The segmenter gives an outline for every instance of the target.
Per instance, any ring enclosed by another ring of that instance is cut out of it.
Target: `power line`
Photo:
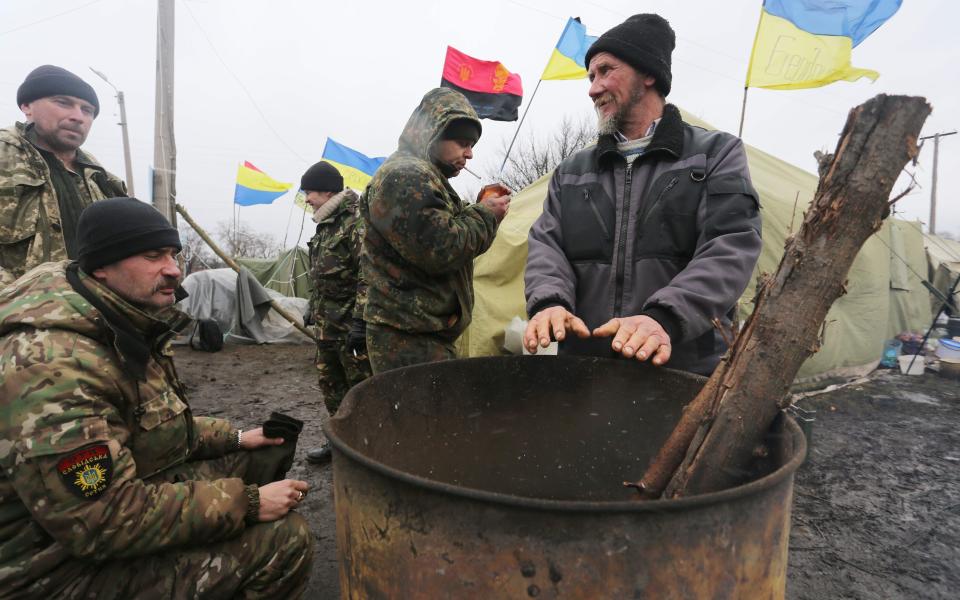
[[[241,88],[264,123],[277,139],[289,152],[300,160],[305,164],[311,162],[302,156],[291,146],[286,142],[276,129],[272,126],[263,110],[259,106],[251,93],[246,86],[229,66],[218,51],[210,38],[207,34],[194,14],[188,3],[184,2],[186,8],[188,13],[216,57],[225,69]]]
[[[0,36],[6,35],[18,31],[49,21],[74,12],[78,11],[103,1],[104,0],[93,0],[82,5],[47,17],[6,30],[0,32]]]

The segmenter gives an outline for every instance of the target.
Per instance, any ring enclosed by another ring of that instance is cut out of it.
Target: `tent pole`
[[[509,145],[498,173],[497,177],[499,179],[503,172],[511,151],[518,136],[519,132],[535,96],[543,80],[541,78],[538,82],[525,110],[519,122],[514,135]]]
[[[187,212],[185,208],[179,204],[175,204],[175,210],[182,215],[187,222],[207,244],[215,254],[219,257],[231,268],[239,274],[241,273],[241,267],[212,240],[205,230],[198,225]],[[272,297],[269,302],[271,307],[279,314],[296,328],[311,339],[317,342],[317,338],[314,333],[278,304]]]
[[[288,214],[288,223],[287,221],[285,232],[283,244],[283,249],[286,249],[287,239],[288,239],[289,227],[292,217],[293,209],[296,205],[296,195],[294,195],[290,210]]]
[[[926,332],[921,343],[920,349],[922,351],[932,331],[935,327],[938,319],[940,315],[948,305],[952,304],[953,295],[960,283],[960,274],[954,281],[944,300],[942,301],[938,310],[934,316],[930,326]],[[907,372],[909,372],[917,358],[918,354],[915,354],[908,367]]]

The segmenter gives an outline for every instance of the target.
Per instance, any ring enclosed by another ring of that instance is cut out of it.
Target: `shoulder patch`
[[[113,462],[108,446],[104,444],[96,444],[76,451],[59,460],[57,464],[58,472],[67,489],[72,493],[82,499],[92,500],[98,498],[107,488],[112,478],[113,472]]]

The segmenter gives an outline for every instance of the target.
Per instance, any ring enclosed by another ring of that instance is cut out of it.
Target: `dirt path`
[[[814,427],[812,452],[797,478],[787,596],[794,600],[833,598],[954,598],[960,586],[960,384],[929,374],[910,378],[882,371],[866,382],[803,400],[801,406],[818,411]],[[311,346],[230,346],[215,355],[178,349],[177,364],[196,413],[228,418],[241,427],[256,426],[274,409],[306,421],[291,476],[307,480],[313,488],[300,511],[310,522],[317,540],[314,570],[306,598],[338,598],[334,520],[330,465],[316,467],[306,464],[303,453],[321,442],[320,424],[328,417],[318,396]]]

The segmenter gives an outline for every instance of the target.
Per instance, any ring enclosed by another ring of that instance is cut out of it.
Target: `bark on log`
[[[207,244],[215,254],[223,260],[226,264],[240,275],[241,267],[213,241],[206,231],[195,222],[182,205],[176,204],[175,208],[184,218],[187,222]],[[306,335],[316,342],[317,340],[316,335],[292,315],[284,309],[275,301],[275,300],[269,299],[270,307],[276,311],[282,317],[289,322],[302,333]]]
[[[785,253],[775,276],[761,279],[753,312],[728,353],[697,397],[689,404],[676,427],[637,485],[643,498],[686,496],[723,489],[739,483],[779,410],[802,363],[819,348],[822,324],[832,303],[845,292],[847,272],[866,239],[878,230],[889,212],[890,192],[904,165],[917,154],[916,140],[930,109],[924,98],[880,95],[851,111],[835,152],[820,181],[817,192],[798,233],[787,241]]]

